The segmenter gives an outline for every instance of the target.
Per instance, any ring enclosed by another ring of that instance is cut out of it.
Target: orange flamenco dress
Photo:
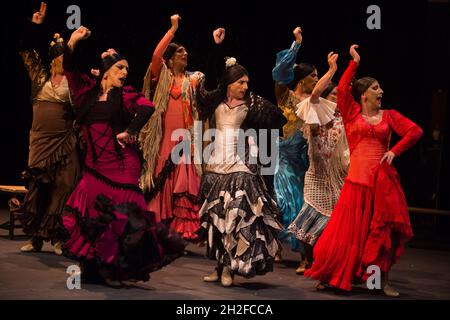
[[[385,160],[381,165],[380,160],[387,151],[391,151],[397,156],[414,145],[422,134],[421,128],[395,110],[383,110],[382,119],[378,124],[368,124],[361,115],[361,106],[351,96],[351,82],[356,72],[357,64],[352,60],[338,84],[338,106],[342,114],[351,156],[348,176],[345,180],[339,199],[334,209],[329,222],[314,249],[314,262],[311,268],[305,272],[305,276],[314,278],[337,288],[349,291],[352,284],[367,278],[366,268],[371,265],[379,266],[382,272],[387,272],[403,253],[405,244],[413,235],[407,206],[399,176],[393,165],[389,165]],[[391,150],[389,146],[392,130],[402,137],[401,139]]]
[[[194,163],[186,161],[186,156],[182,157],[180,163],[174,164],[172,169],[167,170],[171,161],[171,153],[174,147],[181,141],[182,137],[177,138],[175,133],[182,129],[188,129],[192,126],[194,119],[192,112],[193,107],[192,101],[196,99],[192,95],[202,74],[198,72],[186,72],[182,83],[178,85],[172,75],[168,88],[168,96],[166,109],[162,116],[162,136],[157,156],[156,165],[153,174],[155,180],[161,184],[152,190],[153,194],[148,204],[148,210],[154,212],[157,220],[170,225],[170,229],[175,231],[187,240],[195,240],[199,237],[196,232],[199,228],[199,217],[200,201],[199,196],[200,178]],[[152,58],[151,73],[154,82],[160,81],[160,74],[164,64],[163,55],[174,35],[172,31],[168,31],[162,39],[155,50]]]

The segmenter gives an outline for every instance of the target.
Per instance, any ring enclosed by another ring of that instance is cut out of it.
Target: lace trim
[[[132,184],[122,183],[116,182],[101,174],[97,171],[94,169],[87,166],[85,166],[84,169],[87,172],[92,175],[99,180],[113,188],[126,189],[134,191],[138,193],[142,194],[142,190],[136,185]]]

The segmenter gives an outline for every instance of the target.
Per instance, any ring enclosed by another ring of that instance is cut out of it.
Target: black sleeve
[[[43,64],[46,65],[50,62],[48,57],[48,53],[47,51],[50,44],[50,38],[48,29],[44,23],[39,25],[27,20],[22,29],[19,40],[19,50],[22,51],[34,49],[39,55],[43,61]]]
[[[283,114],[282,110],[275,105],[269,101],[253,93],[250,93],[250,106],[249,112],[245,121],[246,122],[245,126],[248,128],[261,129],[279,129],[282,133],[282,128],[287,122],[287,120]]]
[[[78,44],[73,50],[68,47],[66,43],[65,45],[64,57],[63,62],[63,69],[70,72],[71,71],[80,70],[79,62],[80,49]]]
[[[205,74],[205,78],[202,79],[199,84],[196,95],[197,101],[197,108],[200,118],[203,120],[210,118],[221,101],[225,99],[222,92],[218,87],[222,75],[225,69],[225,58],[232,55],[229,53],[233,52],[234,40],[227,31],[224,41],[220,44],[215,44],[211,31],[207,36],[207,43],[209,44],[204,47],[205,54],[205,58],[199,69]]]
[[[155,109],[151,107],[143,106],[136,108],[136,114],[135,116],[130,123],[127,129],[125,130],[132,136],[137,136],[140,131],[142,128],[148,121],[152,115]]]

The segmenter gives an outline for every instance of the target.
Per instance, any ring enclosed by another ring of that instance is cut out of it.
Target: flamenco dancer
[[[39,11],[33,14],[31,21],[27,26],[22,43],[20,53],[32,83],[33,120],[30,136],[28,167],[23,173],[23,178],[28,182],[28,192],[19,210],[23,213],[20,217],[24,233],[31,236],[31,240],[20,249],[24,252],[40,251],[44,241],[50,241],[53,246],[54,254],[62,255],[62,243],[64,232],[64,228],[62,224],[62,215],[65,203],[81,175],[77,147],[77,133],[72,126],[74,118],[67,79],[64,75],[63,64],[64,40],[56,33],[47,54],[39,54],[37,48],[42,38],[42,25],[45,19],[47,6],[43,1]]]
[[[153,54],[152,60],[145,77],[143,90],[146,97],[155,102],[155,112],[148,123],[142,128],[139,140],[142,144],[146,168],[142,177],[142,185],[149,201],[148,209],[156,214],[157,221],[163,221],[170,225],[171,229],[177,231],[185,240],[194,240],[198,238],[199,220],[198,212],[200,208],[200,201],[198,197],[200,184],[200,178],[202,169],[200,165],[195,165],[193,160],[194,154],[183,155],[181,163],[173,163],[171,156],[172,150],[184,137],[171,137],[177,129],[188,129],[191,133],[191,142],[194,136],[193,131],[194,120],[198,120],[195,95],[199,81],[203,74],[199,72],[192,72],[186,71],[188,54],[185,48],[181,45],[172,41],[178,28],[181,17],[177,14],[170,17],[172,26],[160,41]]]
[[[338,201],[328,224],[314,249],[314,262],[311,269],[305,271],[305,276],[320,280],[323,284],[349,291],[352,284],[367,278],[367,266],[376,265],[381,269],[383,290],[386,295],[392,297],[398,297],[400,293],[389,285],[389,270],[404,252],[404,244],[413,236],[410,222],[408,210],[398,174],[392,163],[393,159],[414,145],[422,134],[421,128],[395,110],[381,110],[381,103],[384,92],[376,79],[369,77],[358,79],[352,84],[360,59],[356,45],[351,45],[350,54],[353,58],[338,84],[337,101],[344,123],[350,151],[350,167]],[[390,138],[393,130],[402,138],[396,145],[390,148]]]
[[[200,213],[201,221],[201,238],[207,240],[207,257],[217,261],[217,266],[211,275],[204,277],[204,281],[209,282],[220,281],[223,287],[232,286],[234,275],[240,275],[248,278],[257,275],[262,275],[273,270],[274,257],[281,247],[276,235],[282,228],[277,219],[278,209],[260,174],[258,165],[249,163],[251,147],[255,147],[250,138],[246,139],[246,153],[244,158],[237,153],[239,137],[235,133],[240,129],[277,129],[281,130],[286,121],[280,109],[260,96],[248,91],[249,76],[247,70],[236,62],[235,58],[227,58],[226,67],[219,84],[215,90],[206,93],[203,87],[204,82],[201,82],[198,107],[202,119],[208,119],[216,131],[213,151],[202,176],[200,190],[204,200]],[[220,28],[213,32],[216,44],[222,43],[226,29]]]
[[[305,173],[308,167],[308,147],[302,133],[302,122],[295,114],[298,104],[311,93],[317,79],[317,72],[314,66],[306,64],[295,65],[297,54],[302,42],[302,31],[300,27],[296,27],[293,32],[295,39],[291,47],[278,53],[276,57],[276,64],[272,71],[272,76],[275,83],[275,94],[277,102],[288,122],[283,128],[283,137],[279,141],[279,156],[278,169],[274,178],[274,188],[278,205],[280,209],[284,229],[279,235],[279,239],[283,242],[290,242],[292,250],[303,254],[304,249],[296,238],[286,230],[301,209],[304,201],[303,193]],[[281,251],[276,256],[276,262],[281,261]]]
[[[329,69],[316,85],[310,97],[302,101],[297,108],[297,115],[303,122],[303,133],[308,142],[309,167],[306,173],[304,191],[304,205],[288,229],[304,246],[307,260],[296,269],[296,274],[303,274],[305,270],[311,266],[313,248],[324,229],[335,206],[347,173],[349,161],[349,153],[342,118],[336,106],[336,85],[331,80],[337,69],[337,62],[338,55],[331,52],[328,56]]]
[[[67,255],[80,261],[82,273],[86,279],[102,278],[107,285],[114,287],[121,287],[123,281],[149,280],[149,273],[159,269],[183,253],[185,243],[175,234],[169,234],[162,224],[155,223],[154,214],[146,211],[147,206],[139,184],[141,162],[135,141],[142,126],[147,122],[154,110],[153,104],[130,86],[124,86],[129,67],[127,60],[113,49],[103,53],[100,73],[97,80],[80,73],[76,67],[75,50],[78,43],[90,36],[91,32],[86,27],[81,27],[72,33],[65,55],[64,66],[70,89],[73,94],[77,116],[76,120],[81,126],[87,141],[88,151],[85,159],[83,176],[67,202],[64,219],[64,225],[68,233],[68,239],[64,247]]]

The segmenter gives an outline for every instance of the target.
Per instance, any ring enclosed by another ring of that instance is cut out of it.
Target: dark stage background
[[[400,173],[409,206],[450,209],[449,138],[448,133],[449,115],[447,111],[448,77],[448,33],[449,1],[438,2],[416,1],[310,1],[154,1],[61,1],[49,0],[46,23],[50,35],[59,31],[67,40],[71,32],[66,28],[67,6],[75,4],[81,8],[81,23],[93,31],[91,38],[85,41],[83,62],[86,67],[97,66],[101,52],[112,47],[127,56],[131,68],[128,83],[140,89],[153,50],[170,25],[169,16],[178,12],[183,18],[175,40],[185,45],[189,53],[189,70],[201,70],[212,41],[211,31],[223,25],[227,33],[226,40],[233,43],[235,49],[234,56],[250,71],[251,89],[275,102],[271,74],[277,52],[290,46],[293,40],[292,30],[299,25],[303,30],[303,43],[297,60],[316,64],[321,75],[327,70],[326,55],[331,50],[339,53],[339,69],[333,81],[338,81],[349,60],[348,48],[353,43],[360,44],[361,63],[358,76],[371,75],[379,80],[385,92],[383,104],[385,108],[394,108],[420,125],[424,130],[424,136],[414,148],[394,161]],[[1,134],[1,184],[20,184],[20,172],[27,165],[28,131],[31,125],[30,83],[18,53],[18,39],[22,26],[39,7],[40,1],[17,0],[8,3],[2,11],[2,89],[0,122]],[[367,7],[373,3],[381,7],[381,30],[370,30],[366,27]]]

